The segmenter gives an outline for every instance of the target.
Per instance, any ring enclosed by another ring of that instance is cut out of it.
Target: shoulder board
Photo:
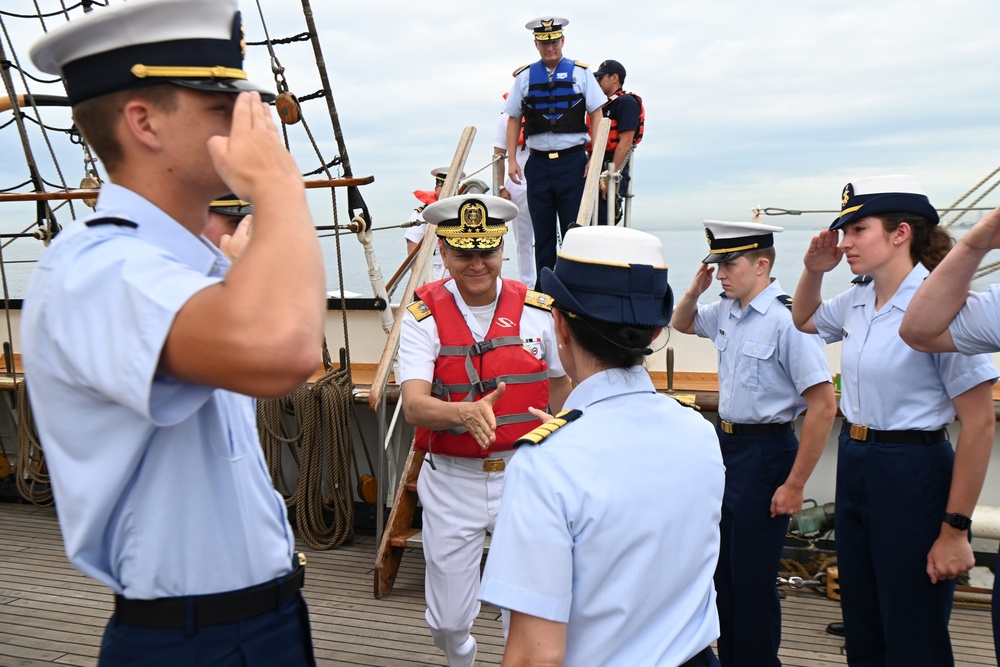
[[[786,294],[781,294],[776,297],[779,302],[790,310],[791,310],[793,301],[792,297]]]
[[[422,300],[418,300],[407,306],[407,310],[411,313],[417,322],[419,322],[432,315],[431,311],[426,304]]]
[[[549,421],[523,436],[515,442],[513,446],[517,447],[525,444],[538,445],[550,435],[570,422],[574,421],[583,415],[582,411],[573,409],[575,410],[565,410],[561,412]]]
[[[414,210],[418,213],[422,213],[422,212],[426,207],[426,205],[422,205],[420,206],[415,208]]]
[[[525,297],[525,304],[531,306],[547,311],[551,311],[552,305],[552,298],[544,293],[532,290],[527,290]]]
[[[574,61],[575,66],[583,68],[589,68],[589,63],[588,63],[576,60],[578,61]]]
[[[850,282],[855,285],[863,285],[871,283],[873,280],[872,276],[865,274],[857,276]]]
[[[105,217],[89,220],[84,224],[88,227],[94,227],[108,225],[114,225],[120,227],[136,228],[139,226],[135,222],[119,218],[111,217]]]
[[[529,63],[518,68],[513,71],[512,76],[516,77],[521,73],[526,70],[530,67],[531,63]]]

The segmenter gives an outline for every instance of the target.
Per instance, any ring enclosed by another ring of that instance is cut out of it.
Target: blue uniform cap
[[[30,56],[36,67],[44,72],[64,77],[71,105],[114,92],[164,83],[169,83],[207,92],[232,93],[256,91],[267,101],[274,99],[274,94],[249,82],[242,65],[246,46],[236,0],[135,0],[126,4],[95,11],[47,34],[31,47]]]
[[[888,213],[912,213],[927,218],[933,225],[939,222],[938,214],[914,177],[903,175],[891,175],[861,179],[845,185],[841,198],[842,210],[840,216],[831,224],[830,229],[837,230],[849,223],[869,216]]]
[[[618,324],[648,327],[661,327],[669,324],[673,306],[672,292],[668,282],[668,267],[664,264],[662,244],[656,236],[630,228],[599,226],[570,228],[563,241],[554,271],[547,267],[542,269],[540,280],[541,289],[553,298],[559,308],[591,319]]]

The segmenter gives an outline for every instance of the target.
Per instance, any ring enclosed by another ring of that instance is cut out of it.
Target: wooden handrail
[[[0,193],[0,202],[35,201],[68,200],[76,200],[92,198],[98,193],[100,189],[72,189],[70,190],[57,190],[44,192]],[[375,180],[373,175],[350,178],[330,179],[314,179],[304,181],[307,189],[356,186],[370,184]]]
[[[603,161],[607,139],[610,129],[610,119],[602,118],[592,139],[592,153],[589,160],[583,196],[577,218],[576,223],[583,226],[590,225],[594,215],[599,195],[599,182],[603,165]]]
[[[398,352],[402,321],[405,309],[400,307],[396,313],[392,328],[378,365],[369,398],[369,409],[373,412],[377,412],[382,400],[392,366]],[[407,304],[412,301],[415,290],[421,283],[427,265],[430,261],[437,241],[435,224],[428,224],[407,284],[399,303]],[[468,126],[463,130],[439,198],[443,199],[455,195],[461,178],[462,170],[467,159],[476,133],[476,127]]]

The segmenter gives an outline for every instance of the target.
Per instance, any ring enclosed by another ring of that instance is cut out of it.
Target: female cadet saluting
[[[657,393],[642,363],[654,338],[670,321],[672,302],[660,241],[651,235],[629,228],[583,227],[568,231],[554,271],[543,268],[540,285],[554,300],[553,312],[560,358],[575,386],[564,405],[568,410],[527,436],[511,463],[479,598],[512,611],[504,665],[540,664],[696,667],[719,665],[709,645],[719,636],[713,577],[719,552],[719,530],[724,472],[718,440],[711,424],[694,412]]]
[[[986,356],[967,357],[956,353],[931,354],[914,351],[899,337],[898,328],[914,291],[951,248],[952,239],[937,226],[938,215],[912,176],[888,176],[858,180],[843,189],[841,217],[811,242],[793,304],[793,319],[800,330],[819,334],[829,343],[842,340],[842,410],[844,422],[839,444],[835,523],[848,665],[945,667],[954,664],[948,629],[955,577],[974,564],[968,531],[969,518],[981,490],[995,426],[991,387],[998,374]],[[870,275],[872,280],[821,303],[821,280],[845,255],[853,273]],[[945,428],[957,414],[963,426],[955,450]],[[837,230],[843,231],[843,240],[837,245]]]

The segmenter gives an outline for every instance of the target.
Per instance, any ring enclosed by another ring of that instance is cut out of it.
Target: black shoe
[[[843,622],[833,622],[828,624],[826,628],[826,632],[838,636],[844,636],[845,634],[844,626]]]

